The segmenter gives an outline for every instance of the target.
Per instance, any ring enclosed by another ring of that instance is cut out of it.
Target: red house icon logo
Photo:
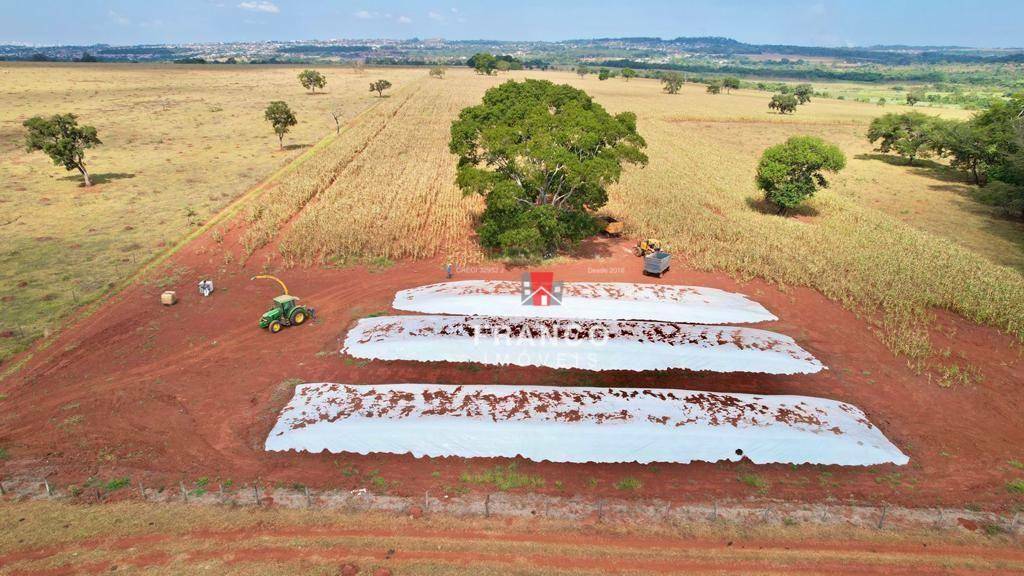
[[[531,272],[522,276],[521,301],[522,305],[543,306],[551,306],[560,305],[562,301],[562,282],[555,282],[553,272]]]

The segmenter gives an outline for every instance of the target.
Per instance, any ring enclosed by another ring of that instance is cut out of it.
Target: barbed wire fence
[[[387,512],[417,516],[432,514],[455,516],[498,517],[535,517],[608,523],[635,521],[673,523],[729,523],[739,525],[840,525],[881,530],[911,528],[980,530],[992,535],[1021,536],[1021,512],[1002,513],[956,508],[909,508],[885,504],[871,505],[849,502],[804,503],[768,500],[717,500],[681,503],[657,499],[566,496],[498,491],[455,495],[425,493],[420,496],[400,496],[377,493],[365,488],[315,490],[301,484],[285,486],[256,481],[241,485],[228,482],[192,484],[191,488],[182,480],[175,486],[147,487],[141,479],[126,480],[115,485],[86,484],[58,488],[48,478],[0,478],[0,497],[10,500],[48,500],[100,504],[110,501],[132,500],[142,502],[217,506],[333,510],[352,512]]]

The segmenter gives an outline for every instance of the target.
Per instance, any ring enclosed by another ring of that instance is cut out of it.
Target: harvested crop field
[[[410,384],[363,386],[324,383],[300,385],[266,440],[267,450],[284,451],[410,454],[417,457],[523,457],[533,461],[675,463],[737,461],[747,458],[754,463],[865,465],[888,463],[904,464],[908,461],[855,406],[818,398],[803,396],[765,396],[664,389],[510,386],[454,386]]]

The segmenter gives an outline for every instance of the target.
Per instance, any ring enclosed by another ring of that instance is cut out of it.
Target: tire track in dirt
[[[344,545],[322,542],[316,548],[306,544],[245,546],[238,548],[217,547],[213,549],[180,551],[182,544],[194,543],[203,546],[250,541],[255,538],[295,538],[302,535],[324,539],[324,530],[284,530],[274,533],[245,531],[230,534],[194,532],[173,536],[129,538],[57,547],[0,557],[0,566],[42,561],[56,554],[73,554],[106,550],[113,552],[111,559],[36,570],[28,568],[14,570],[9,574],[96,574],[109,571],[112,566],[126,565],[141,569],[181,564],[269,564],[301,561],[305,563],[384,562],[397,570],[425,562],[464,566],[575,571],[669,573],[719,572],[761,574],[772,571],[794,574],[865,574],[907,575],[996,573],[1012,568],[1003,564],[952,567],[953,563],[980,560],[990,564],[993,551],[1004,557],[1005,550],[964,551],[956,547],[894,552],[890,546],[848,546],[843,543],[790,542],[773,545],[751,542],[745,546],[703,541],[669,542],[655,538],[625,542],[601,538],[542,536],[491,533],[473,542],[582,545],[583,549],[545,552],[516,551],[500,552],[457,550],[404,549],[403,539],[466,543],[459,533],[451,533],[338,530],[329,532],[354,538],[398,538],[394,540]],[[665,558],[589,556],[586,548],[611,548],[636,554],[649,550],[698,553],[703,556],[684,555]],[[173,555],[164,550],[150,548],[156,543],[179,551]],[[840,555],[834,559],[817,557],[823,551]]]
[[[178,549],[182,543],[194,542],[205,546],[218,545],[214,550],[187,551],[176,559],[189,563],[218,561],[230,564],[303,561],[338,562],[369,559],[388,562],[394,566],[425,561],[445,563],[500,566],[602,571],[639,571],[655,573],[686,573],[727,569],[731,572],[759,573],[775,569],[804,574],[973,574],[991,572],[985,565],[951,567],[956,562],[982,561],[999,564],[993,570],[1008,568],[1005,563],[1024,564],[1024,550],[978,546],[800,540],[790,541],[770,539],[734,543],[721,540],[623,536],[613,538],[597,535],[475,531],[444,531],[416,528],[397,530],[306,527],[271,529],[245,529],[225,531],[198,530],[175,535],[154,534],[116,538],[95,538],[67,544],[0,555],[0,566],[44,560],[55,555],[107,550],[116,553],[141,551],[138,555],[43,571],[21,570],[11,574],[68,574],[105,572],[113,562],[143,568],[169,565],[175,557],[155,547]],[[443,542],[460,543],[560,546],[571,548],[565,552],[530,552],[447,551],[439,549]],[[252,542],[258,539],[319,540],[320,549],[294,542],[289,546],[271,542],[232,549],[226,545]],[[614,549],[634,556],[625,558],[589,556],[587,549]],[[384,541],[342,545],[322,541],[328,538]],[[673,558],[644,558],[635,556],[652,552],[684,554]],[[415,540],[421,549],[403,550],[402,541]],[[709,554],[721,556],[715,560],[704,557]],[[437,542],[438,550],[425,549]],[[382,552],[386,547],[397,552]]]

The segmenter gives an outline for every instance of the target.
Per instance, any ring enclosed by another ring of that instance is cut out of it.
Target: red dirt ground
[[[3,476],[52,474],[50,482],[79,484],[87,478],[133,476],[153,487],[201,478],[293,483],[325,488],[366,487],[366,473],[375,470],[394,494],[438,493],[458,486],[461,472],[508,462],[504,460],[418,459],[408,455],[342,455],[263,452],[261,444],[290,393],[286,379],[348,383],[497,383],[681,388],[698,390],[821,396],[855,404],[910,458],[910,465],[857,468],[729,463],[676,465],[518,463],[521,471],[545,477],[547,493],[662,498],[678,502],[761,496],[805,501],[836,500],[911,505],[975,506],[1002,511],[1024,502],[1005,485],[1024,474],[1008,462],[1024,460],[1024,355],[1011,337],[942,312],[937,313],[936,344],[959,351],[950,360],[981,370],[981,381],[942,389],[927,375],[917,375],[878,340],[870,324],[810,289],[792,288],[783,291],[759,281],[739,284],[725,275],[687,270],[681,261],[659,282],[708,286],[743,292],[765,305],[781,319],[757,326],[790,335],[831,369],[818,374],[790,376],[710,374],[683,371],[598,373],[519,367],[492,368],[466,364],[359,361],[337,355],[347,328],[359,317],[388,310],[396,290],[444,280],[441,261],[402,262],[383,270],[302,268],[279,270],[292,292],[317,309],[319,321],[272,335],[257,328],[256,321],[279,290],[273,282],[248,280],[276,262],[268,249],[253,256],[245,266],[224,264],[225,247],[237,251],[237,228],[218,245],[208,233],[181,250],[147,282],[139,282],[112,299],[102,310],[76,323],[37,350],[21,370],[0,383],[4,399],[0,416],[0,443],[11,455],[0,467]],[[587,256],[550,267],[561,280],[649,282],[625,241],[597,240],[586,247]],[[456,279],[517,279],[525,271],[491,263],[457,271]],[[175,277],[181,301],[174,307],[160,306],[155,280]],[[213,276],[218,291],[203,300],[195,291],[198,277]],[[643,481],[643,489],[625,494],[612,485],[628,475]],[[761,492],[736,478],[756,473],[769,483]]]
[[[408,528],[395,530],[272,527],[221,531],[198,530],[174,535],[152,535],[91,539],[0,555],[0,566],[46,559],[58,555],[90,554],[91,562],[72,562],[50,569],[12,569],[10,575],[101,574],[119,570],[194,566],[209,570],[209,562],[222,562],[229,565],[269,565],[303,560],[306,568],[325,565],[340,568],[337,574],[372,574],[360,569],[358,562],[387,563],[398,574],[413,563],[428,561],[444,566],[475,566],[482,574],[500,570],[517,571],[570,570],[581,573],[754,574],[773,573],[800,574],[870,574],[901,575],[998,573],[977,567],[952,567],[970,559],[1018,564],[1024,561],[1024,553],[1020,549],[925,543],[882,543],[763,539],[730,540],[706,538],[607,536],[592,534],[485,532]],[[574,547],[595,547],[639,556],[623,560],[616,555],[591,557],[572,552]],[[509,544],[514,548],[510,552],[477,551],[475,545]],[[525,543],[547,547],[537,551],[514,547]],[[443,550],[457,541],[464,550]],[[410,539],[417,541],[418,549],[403,546]],[[646,551],[662,556],[642,558]],[[423,545],[437,543],[436,551]],[[298,546],[298,539],[311,541]],[[375,540],[387,542],[388,549]]]

